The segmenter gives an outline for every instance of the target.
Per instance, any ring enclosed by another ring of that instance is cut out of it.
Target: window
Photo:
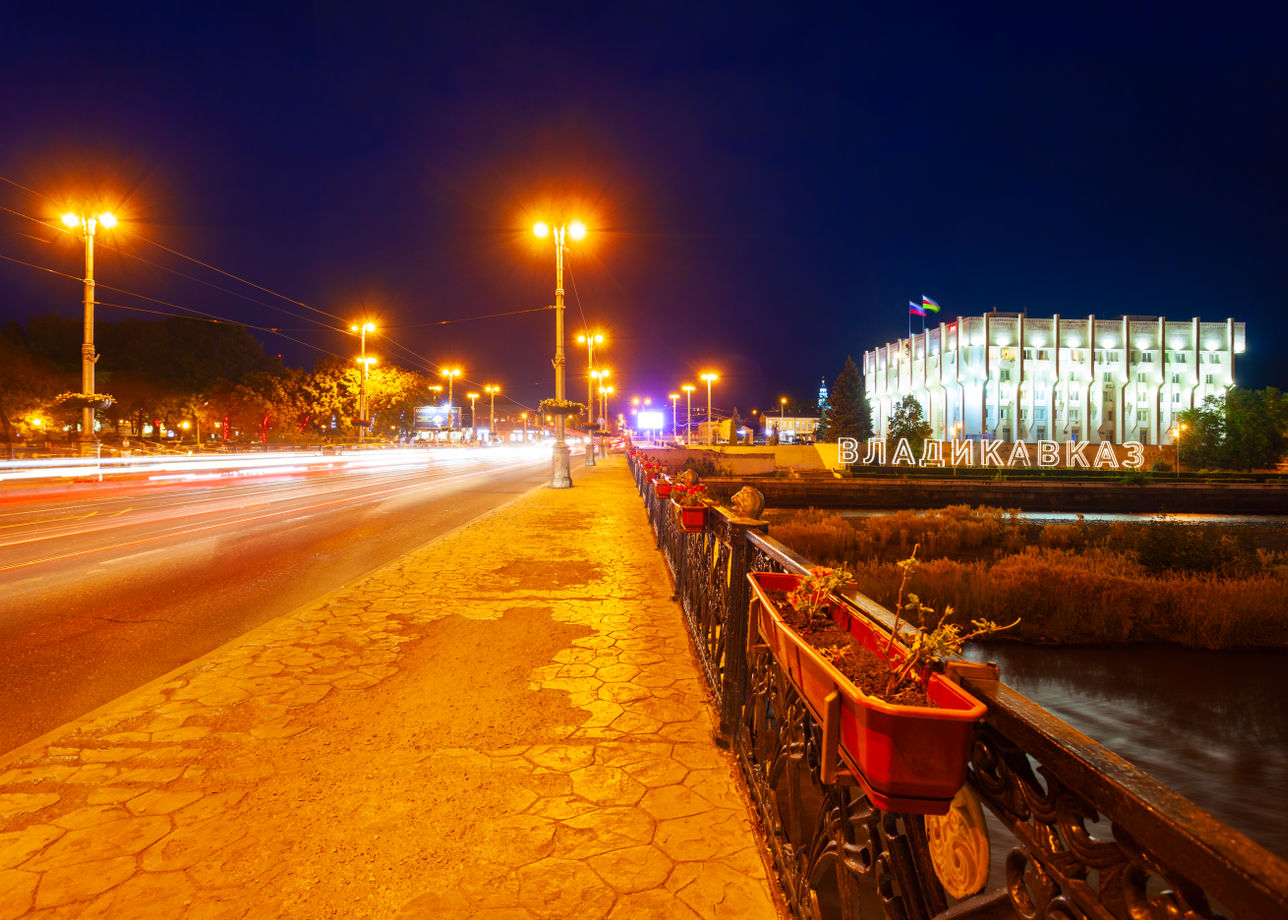
[[[1001,360],[1006,361],[1014,361],[1016,356],[1015,350],[1011,348],[1001,348],[1000,353]]]
[[[1039,440],[1046,440],[1046,427],[1041,425],[1036,427],[1036,438]]]
[[[1080,439],[1080,434],[1081,430],[1080,427],[1071,427],[1070,432],[1070,440],[1076,441]]]
[[[1085,361],[1085,357],[1083,353],[1080,349],[1072,349],[1069,356],[1072,361],[1076,363],[1082,363]]]
[[[1102,379],[1106,386],[1106,388],[1111,388],[1113,384],[1114,371],[1104,370],[1102,375]]]
[[[1139,409],[1137,412],[1137,420],[1138,424],[1143,425],[1148,424],[1149,420],[1149,411],[1145,409]]]
[[[1035,407],[1033,411],[1033,417],[1035,421],[1045,421],[1047,416],[1047,411],[1045,407]]]
[[[1105,407],[1103,415],[1105,421],[1114,421],[1114,409],[1111,405],[1107,407]]]
[[[1153,353],[1146,351],[1139,354],[1139,363],[1153,363]]]
[[[1138,372],[1136,379],[1137,383],[1142,384],[1148,383],[1149,375],[1145,372]]]
[[[1184,364],[1188,361],[1186,352],[1176,352],[1173,357],[1173,360],[1177,363]]]
[[[1080,421],[1080,409],[1076,408],[1071,408],[1068,413],[1068,417],[1070,422]]]
[[[1002,419],[1010,419],[1010,406],[1004,406],[999,408],[999,417]]]
[[[1181,403],[1181,394],[1178,390],[1173,393],[1173,403]]]
[[[1023,351],[1023,356],[1025,360],[1033,360],[1034,356],[1034,350],[1030,348],[1024,348]]]
[[[1212,374],[1205,374],[1205,384],[1210,386],[1215,384],[1215,376]]]
[[[999,378],[1001,382],[1006,382],[1011,380],[1011,373],[1010,369],[1004,368],[1000,370]]]
[[[1044,349],[1037,350],[1037,359],[1041,361],[1050,361],[1050,354],[1048,350]]]
[[[1179,374],[1172,374],[1171,377],[1171,384],[1181,384],[1181,379]]]

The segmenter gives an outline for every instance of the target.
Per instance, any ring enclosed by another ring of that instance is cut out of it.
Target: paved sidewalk
[[[189,666],[0,759],[0,918],[489,918],[495,920],[634,918],[776,920],[779,915],[731,758],[711,743],[712,718],[665,571],[624,463],[616,458],[578,473],[573,490],[538,490],[308,606],[256,629]]]

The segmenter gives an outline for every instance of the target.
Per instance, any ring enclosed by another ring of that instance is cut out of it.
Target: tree
[[[835,442],[842,438],[851,438],[864,442],[872,436],[870,408],[864,394],[861,376],[852,358],[847,356],[844,367],[835,380],[829,395],[829,407],[816,432],[815,438],[820,441]]]
[[[1272,388],[1256,391],[1233,387],[1220,397],[1208,397],[1201,408],[1181,412],[1177,419],[1187,427],[1181,436],[1181,461],[1191,469],[1217,468],[1234,469],[1272,469],[1282,461],[1288,449],[1288,400],[1279,390]]]
[[[915,397],[908,395],[896,404],[890,418],[887,439],[887,443],[896,443],[902,439],[907,439],[915,455],[920,455],[923,450],[924,441],[931,436],[933,430],[925,418],[922,406]]]
[[[16,329],[0,330],[0,388],[0,426],[7,444],[10,459],[14,459],[15,427],[20,426],[35,434],[35,428],[25,419],[35,416],[51,402],[57,394],[67,388],[67,376],[59,373],[53,365],[28,352],[16,340]]]

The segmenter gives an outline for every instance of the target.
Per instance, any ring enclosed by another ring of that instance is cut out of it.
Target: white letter
[[[1071,468],[1075,466],[1080,466],[1084,468],[1089,468],[1088,463],[1082,452],[1089,446],[1089,442],[1085,441],[1072,441],[1065,444],[1066,450],[1066,466]]]
[[[981,443],[981,454],[980,467],[988,467],[990,460],[1000,468],[1003,464],[999,455],[1000,448],[1003,442],[997,441],[986,441]]]
[[[1114,469],[1118,469],[1119,465],[1111,442],[1101,442],[1092,465],[1098,469],[1103,465]]]
[[[924,466],[936,466],[940,467],[944,466],[944,461],[942,447],[942,443],[936,440],[927,440],[923,442],[923,455],[919,465]]]
[[[1130,441],[1123,444],[1127,452],[1127,455],[1123,462],[1123,467],[1129,469],[1138,469],[1143,468],[1144,460],[1143,443],[1136,441]]]
[[[1018,458],[1020,465],[1026,467],[1031,467],[1031,463],[1030,456],[1028,452],[1026,442],[1016,442],[1014,445],[1007,463],[1007,467],[1015,467]]]
[[[858,462],[858,444],[857,440],[853,438],[843,437],[838,440],[838,458],[840,463],[848,465]]]
[[[901,465],[905,460],[900,458],[906,458],[906,463],[913,466],[917,466],[916,461],[907,438],[901,438],[898,443],[896,450],[891,460],[891,465]]]
[[[1059,463],[1059,445],[1056,441],[1042,440],[1038,441],[1038,467],[1056,467]]]
[[[960,462],[964,460],[967,466],[973,466],[973,447],[974,441],[954,441],[952,445],[952,464],[955,468]]]
[[[876,462],[879,464],[884,465],[886,461],[886,446],[884,441],[875,439],[870,439],[867,446],[867,453],[863,461],[864,465]]]

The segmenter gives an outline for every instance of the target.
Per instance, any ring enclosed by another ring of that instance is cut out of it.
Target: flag
[[[913,315],[922,316],[922,317],[926,316],[926,311],[921,305],[914,301],[910,301],[909,305],[910,313]]]
[[[923,295],[921,305],[924,311],[938,313],[940,309],[940,305],[935,301]]]

